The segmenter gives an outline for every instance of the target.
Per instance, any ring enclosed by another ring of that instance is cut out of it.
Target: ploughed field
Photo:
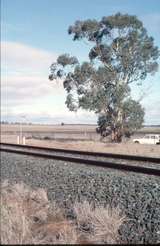
[[[72,218],[73,214],[70,206],[76,201],[82,201],[87,200],[96,204],[106,205],[108,204],[113,207],[119,206],[127,218],[126,222],[121,226],[120,231],[121,238],[124,243],[156,243],[160,242],[160,181],[158,177],[133,173],[129,173],[100,167],[87,166],[83,164],[77,164],[54,160],[21,155],[1,152],[1,179],[4,180],[8,179],[12,183],[19,183],[22,181],[34,188],[41,187],[47,190],[49,199],[52,201],[56,201],[59,206],[65,208],[68,217]]]

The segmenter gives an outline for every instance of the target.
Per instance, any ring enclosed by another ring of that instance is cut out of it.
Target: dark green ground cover
[[[11,154],[1,153],[1,180],[7,179],[12,183],[22,181],[34,188],[39,187],[47,189],[49,199],[57,202],[60,206],[65,207],[69,218],[74,216],[70,207],[76,200],[81,201],[85,199],[96,204],[109,204],[114,207],[118,205],[122,212],[126,214],[127,220],[121,227],[119,232],[123,242],[132,244],[139,243],[156,243],[160,242],[160,179],[157,177],[131,173],[126,173],[109,169],[100,168],[77,164],[69,163],[65,163],[61,161],[51,160],[46,160],[38,158],[23,156],[15,154]]]

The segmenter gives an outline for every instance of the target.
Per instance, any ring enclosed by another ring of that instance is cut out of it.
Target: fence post
[[[17,136],[17,144],[20,144],[20,138],[21,137]]]
[[[22,141],[23,139],[23,145],[25,145],[25,137],[24,135]]]

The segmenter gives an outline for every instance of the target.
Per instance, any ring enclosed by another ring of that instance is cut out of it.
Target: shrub
[[[119,228],[124,221],[124,217],[120,215],[119,209],[111,209],[108,207],[94,207],[86,201],[82,203],[75,203],[73,210],[75,214],[75,220],[66,220],[65,212],[54,203],[51,204],[48,199],[46,191],[43,189],[32,190],[29,187],[22,183],[11,185],[6,181],[1,185],[1,244],[69,244],[104,243],[115,243],[119,242],[118,233]]]

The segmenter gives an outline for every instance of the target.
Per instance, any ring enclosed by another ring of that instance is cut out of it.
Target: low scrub
[[[11,185],[6,180],[1,186],[1,244],[72,244],[107,243],[111,244],[120,243],[118,230],[126,218],[121,214],[118,208],[101,207],[103,206],[95,207],[86,201],[82,203],[75,203],[72,209],[73,211],[73,220],[68,220],[64,210],[59,208],[55,203],[50,203],[48,199],[46,191],[42,189],[33,190],[29,187],[22,183]]]

